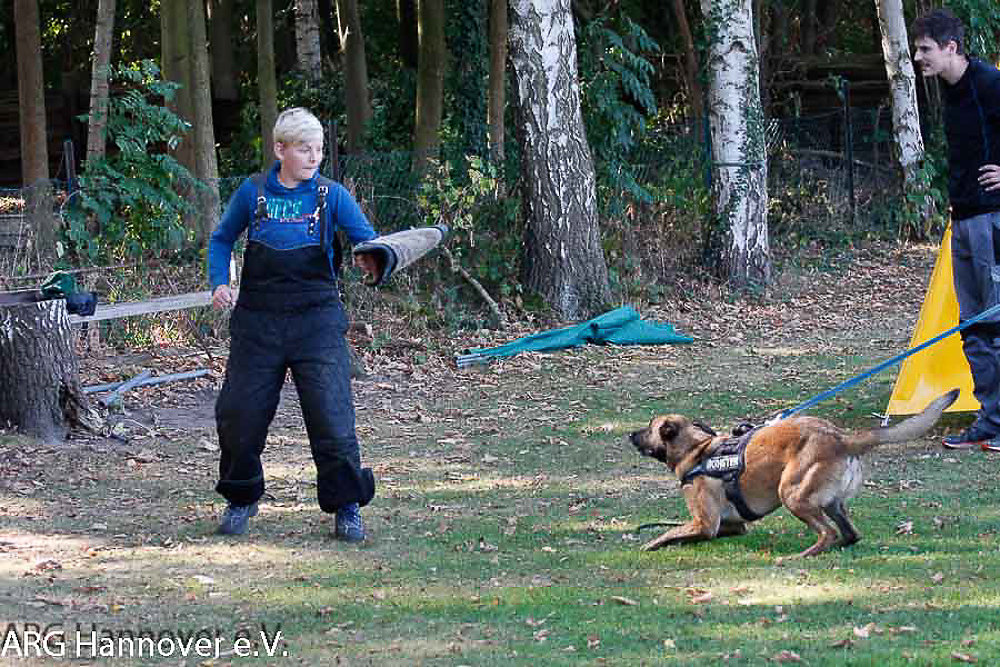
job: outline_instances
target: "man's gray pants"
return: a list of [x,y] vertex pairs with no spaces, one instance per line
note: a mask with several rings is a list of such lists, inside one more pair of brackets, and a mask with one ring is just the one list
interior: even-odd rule
[[[1000,302],[1000,211],[959,220],[953,222],[952,255],[954,284],[959,308],[959,320],[963,322]],[[970,366],[973,379],[973,394],[982,406],[976,423],[984,429],[996,434],[1000,433],[1000,315],[995,315],[961,330],[963,351]]]

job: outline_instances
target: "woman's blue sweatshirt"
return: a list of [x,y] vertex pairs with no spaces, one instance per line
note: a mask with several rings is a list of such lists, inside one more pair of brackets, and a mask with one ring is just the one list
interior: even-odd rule
[[[320,246],[320,230],[316,224],[310,225],[317,206],[318,185],[316,176],[290,189],[282,185],[276,178],[281,166],[278,161],[267,175],[264,190],[268,217],[260,221],[254,220],[257,203],[257,188],[250,178],[245,180],[231,198],[223,215],[208,244],[208,273],[212,292],[220,285],[230,283],[229,266],[233,247],[237,239],[249,228],[248,242],[260,244],[266,251],[269,266],[286,265],[281,271],[293,271],[304,250],[315,252]],[[331,283],[336,273],[333,238],[337,229],[343,230],[351,243],[356,244],[378,236],[351,195],[338,183],[330,182],[322,218],[326,226],[325,236]]]

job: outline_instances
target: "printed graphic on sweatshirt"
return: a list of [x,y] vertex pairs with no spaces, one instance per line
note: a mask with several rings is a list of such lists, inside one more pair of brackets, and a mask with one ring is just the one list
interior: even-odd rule
[[319,230],[313,219],[315,202],[309,198],[298,197],[292,198],[274,197],[267,200],[267,217],[251,227],[250,240],[263,244],[275,250],[288,250],[317,245],[319,241]]
[[303,200],[300,198],[291,199],[281,198],[270,198],[267,202],[268,217],[272,220],[278,222],[287,223],[302,222],[312,211],[307,214],[303,214]]

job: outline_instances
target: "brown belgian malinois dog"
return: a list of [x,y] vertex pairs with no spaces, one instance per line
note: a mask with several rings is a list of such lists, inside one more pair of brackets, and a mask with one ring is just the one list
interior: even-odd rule
[[922,412],[891,427],[853,433],[843,431],[825,419],[803,416],[787,418],[748,433],[743,451],[726,436],[720,436],[700,422],[678,415],[655,416],[647,427],[630,434],[629,440],[641,453],[665,463],[682,482],[682,490],[691,519],[644,544],[642,550],[654,550],[670,544],[694,542],[746,533],[746,523],[767,515],[782,505],[819,535],[816,543],[796,556],[805,558],[825,551],[837,542],[839,528],[842,547],[855,543],[861,538],[848,517],[845,502],[855,495],[863,482],[860,456],[878,444],[907,442],[925,435],[960,394],[956,388],[931,402]]

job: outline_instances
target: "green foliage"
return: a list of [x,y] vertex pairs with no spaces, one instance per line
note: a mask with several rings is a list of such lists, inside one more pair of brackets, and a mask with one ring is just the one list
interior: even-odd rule
[[[346,117],[343,101],[343,84],[341,75],[325,76],[317,83],[311,82],[299,72],[293,70],[278,83],[277,106],[279,111],[298,106],[310,109],[324,125],[333,122],[345,127]],[[229,145],[220,149],[220,176],[241,176],[261,170],[265,148],[262,144],[259,104],[252,103],[241,106],[239,122]],[[246,86],[242,93],[243,99],[256,99],[256,87]],[[268,157],[273,159],[272,147],[266,147]],[[325,149],[328,156],[332,154],[328,144]],[[328,168],[325,163],[321,170],[328,174]]]
[[466,159],[463,172],[456,173],[449,161],[435,162],[428,171],[418,193],[418,203],[425,217],[433,221],[448,225],[452,234],[449,246],[453,255],[467,270],[489,290],[497,292],[501,298],[512,297],[519,291],[517,258],[520,246],[520,228],[517,222],[518,199],[507,196],[497,167],[481,158],[474,156]]
[[579,65],[582,95],[581,103],[589,144],[593,152],[600,200],[608,217],[618,216],[624,205],[623,195],[645,202],[652,202],[651,195],[639,182],[629,160],[629,152],[639,144],[646,130],[648,117],[656,112],[656,101],[650,84],[655,68],[644,55],[659,52],[659,47],[638,24],[623,16],[615,25],[604,18],[596,19],[583,28],[579,37]]
[[445,146],[460,160],[464,155],[486,155],[487,148],[486,96],[484,92],[488,79],[488,48],[486,30],[488,22],[487,2],[483,0],[463,0],[450,7],[446,38],[450,53],[459,54],[449,69],[449,80],[445,124],[451,127],[456,139]]
[[401,67],[391,74],[389,80],[372,80],[372,119],[369,125],[370,133],[368,145],[371,149],[385,152],[411,147],[415,119],[414,108],[416,96],[416,71]]
[[1000,58],[1000,4],[993,0],[956,0],[948,3],[948,8],[965,23],[967,29],[966,42],[969,53],[994,63]]
[[947,208],[947,191],[935,186],[938,174],[938,168],[932,160],[926,160],[915,174],[912,183],[904,189],[904,195],[900,202],[899,211],[899,225],[900,235],[913,240],[928,240],[933,229],[940,227],[943,219],[941,212]]
[[193,208],[181,193],[203,187],[184,166],[166,152],[178,146],[189,126],[161,103],[171,99],[178,86],[160,79],[159,68],[151,61],[146,61],[111,69],[110,77],[120,91],[109,99],[106,132],[114,147],[105,157],[89,163],[79,179],[80,189],[68,208],[66,238],[70,249],[91,259],[137,257],[151,251],[180,249],[189,235],[183,224],[183,216]]
[[239,119],[234,132],[228,145],[219,147],[219,173],[221,177],[228,177],[243,176],[249,173],[255,173],[261,170],[263,152],[261,130],[260,112],[258,104],[245,104],[240,108]]

